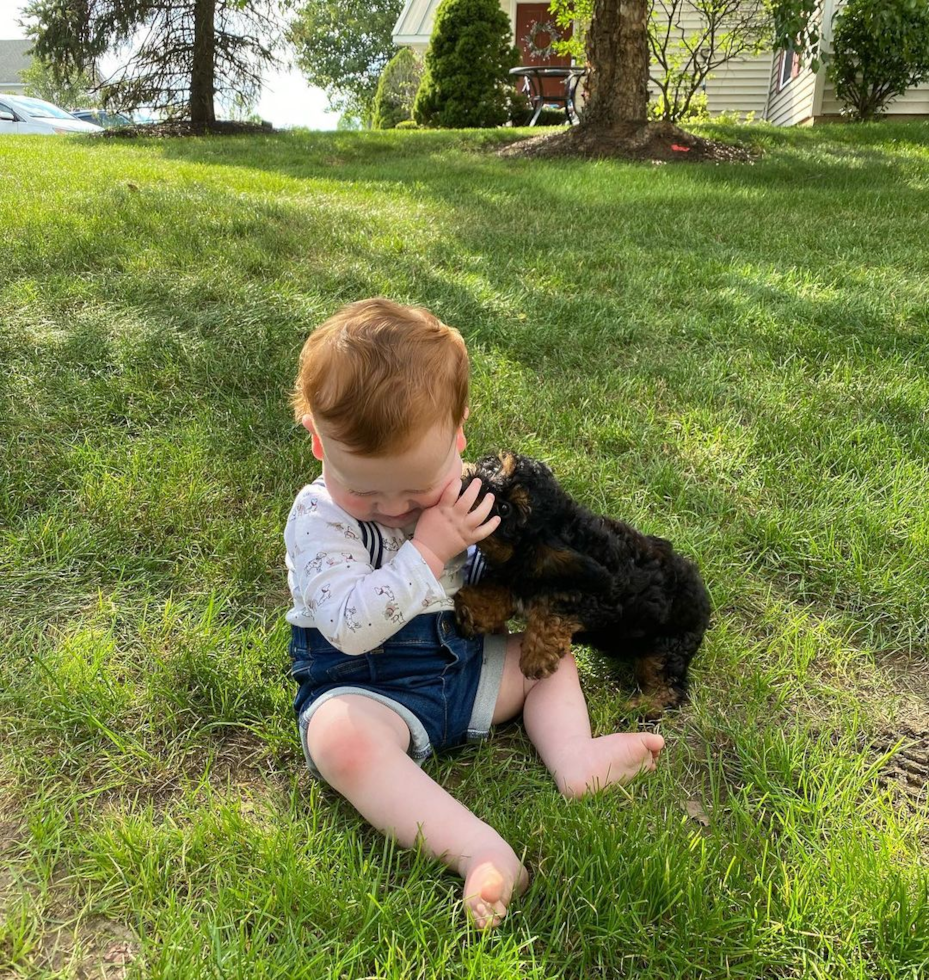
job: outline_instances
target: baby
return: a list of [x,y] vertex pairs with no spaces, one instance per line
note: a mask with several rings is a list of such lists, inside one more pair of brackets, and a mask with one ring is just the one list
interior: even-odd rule
[[297,494],[285,531],[291,610],[293,675],[299,686],[294,706],[309,771],[341,793],[369,823],[409,848],[417,843],[464,878],[464,905],[479,930],[499,925],[513,896],[525,890],[529,876],[513,849],[495,830],[451,796],[419,766],[429,755],[487,737],[491,726],[523,714],[525,730],[564,797],[577,797],[652,769],[665,742],[657,733],[619,733],[593,738],[574,660],[566,656],[555,673],[539,681],[526,678],[519,669],[520,635],[465,638],[456,629],[453,596],[462,585],[479,578],[481,561],[474,545],[493,532],[500,518],[491,516],[492,494],[475,507],[478,480],[461,494],[463,425],[468,416],[469,361],[462,335],[423,309],[372,298],[345,306],[311,334],[302,350],[294,400],[296,417],[311,435],[313,455],[322,462],[322,476]]

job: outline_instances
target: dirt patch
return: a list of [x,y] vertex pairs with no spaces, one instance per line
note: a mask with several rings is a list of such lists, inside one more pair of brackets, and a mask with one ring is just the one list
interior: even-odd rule
[[[39,973],[65,976],[79,980],[125,980],[130,974],[138,977],[142,944],[138,935],[124,922],[87,912],[88,899],[80,887],[76,870],[65,857],[46,874],[38,863],[29,863],[29,828],[12,793],[0,792],[0,916],[25,915],[32,929],[30,946],[15,963],[20,972],[7,974],[0,967],[0,980]],[[244,817],[257,824],[264,824],[267,812],[286,805],[290,775],[278,767],[265,742],[242,730],[218,730],[226,736],[216,740],[207,760],[205,753],[191,753],[170,770],[121,787],[117,786],[88,794],[94,819],[106,820],[110,810],[118,816],[129,808],[150,806],[168,812],[176,799],[188,796],[199,783],[218,800],[238,805]],[[94,775],[103,781],[109,778],[107,772],[89,773],[87,786],[93,786]]]
[[882,686],[892,692],[887,714],[892,720],[895,728],[902,732],[929,732],[929,673],[926,669],[924,654],[901,650],[885,649],[874,652],[874,662],[881,675]]
[[590,130],[581,125],[510,144],[498,152],[503,157],[549,158],[557,157],[614,158],[658,164],[679,163],[718,163],[727,162],[752,163],[760,157],[760,151],[703,138],[687,132],[669,123],[652,123],[645,126],[628,126],[611,130]]
[[274,131],[270,123],[256,123],[225,121],[217,121],[209,124],[193,123],[189,121],[174,121],[121,127],[104,130],[100,137],[105,138],[136,138],[140,137],[169,138],[178,138],[209,135],[247,135],[268,134]]
[[[38,928],[34,947],[27,953],[29,965],[49,972],[65,974],[83,980],[125,980],[132,962],[139,956],[140,944],[136,936],[127,926],[100,916],[90,916],[74,922],[74,902],[69,879],[63,869],[54,871],[43,887],[23,873],[26,865],[22,853],[28,832],[24,821],[0,817],[0,916],[5,917],[17,910],[31,909]],[[0,979],[15,976],[0,971]]]
[[81,980],[123,980],[128,975],[131,964],[139,955],[140,945],[134,933],[125,926],[100,916],[94,916],[74,927],[64,927],[44,934],[36,951],[34,965],[56,973],[68,973]]
[[884,730],[872,744],[875,755],[884,755],[900,742],[904,743],[881,768],[877,775],[877,782],[881,787],[890,791],[896,805],[915,812],[924,810],[929,796],[929,731],[917,731],[904,727],[899,730]]
[[0,813],[0,916],[5,916],[11,902],[22,889],[18,874],[19,854],[26,831],[24,824],[18,820],[8,819]]
[[[88,772],[80,785],[94,789],[93,810],[98,813],[123,811],[126,806],[150,806],[158,813],[168,812],[176,801],[190,795],[192,787],[201,786],[204,791],[238,798],[281,799],[286,795],[290,774],[299,761],[299,746],[295,746],[291,755],[284,758],[276,756],[264,741],[245,731],[219,728],[215,730],[210,744],[170,762],[162,770],[142,771],[124,784],[108,784],[109,773],[105,770]],[[152,751],[167,759],[169,749],[160,750],[153,747]]]

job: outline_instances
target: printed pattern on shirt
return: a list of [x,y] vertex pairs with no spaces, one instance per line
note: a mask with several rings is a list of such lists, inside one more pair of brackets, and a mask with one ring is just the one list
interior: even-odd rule
[[286,559],[293,605],[286,618],[294,625],[317,628],[337,648],[348,654],[364,653],[374,649],[416,615],[454,609],[453,594],[479,572],[480,560],[463,553],[450,561],[438,581],[404,530],[354,520],[333,502],[321,478],[299,491],[285,529]]

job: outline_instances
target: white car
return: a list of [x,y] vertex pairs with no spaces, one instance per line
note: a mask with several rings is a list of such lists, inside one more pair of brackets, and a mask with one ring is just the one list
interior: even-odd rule
[[71,114],[49,102],[29,97],[8,95],[0,92],[0,134],[35,134],[92,133],[102,132],[102,127],[76,119]]

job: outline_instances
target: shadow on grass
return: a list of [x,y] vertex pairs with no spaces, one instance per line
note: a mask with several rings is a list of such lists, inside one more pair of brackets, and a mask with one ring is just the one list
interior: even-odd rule
[[[871,198],[876,172],[861,168],[838,190],[796,193],[797,166],[771,158],[755,168],[658,168],[616,164],[507,162],[479,153],[461,156],[460,144],[488,148],[499,136],[339,134],[158,144],[162,156],[324,179],[252,200],[239,189],[113,188],[95,202],[93,234],[53,237],[20,246],[23,279],[42,287],[42,301],[18,299],[14,282],[7,300],[24,332],[21,343],[2,335],[21,377],[7,384],[7,399],[27,405],[10,465],[27,492],[5,514],[12,524],[37,520],[61,494],[85,497],[100,482],[74,563],[81,592],[143,577],[165,595],[175,588],[232,581],[243,599],[281,598],[278,548],[262,541],[307,475],[306,455],[285,404],[300,345],[310,328],[343,302],[378,293],[425,304],[464,331],[485,378],[484,402],[495,407],[515,392],[517,411],[507,416],[521,441],[544,425],[553,443],[572,446],[590,402],[607,415],[620,407],[610,388],[631,377],[642,415],[625,420],[620,449],[606,429],[584,442],[585,464],[622,465],[627,488],[640,483],[673,507],[709,522],[721,511],[732,514],[749,553],[767,545],[731,500],[728,478],[706,465],[690,486],[685,451],[667,438],[666,425],[707,408],[737,410],[752,427],[802,444],[809,431],[786,423],[778,404],[751,382],[752,373],[770,378],[792,362],[807,365],[799,392],[815,391],[819,368],[840,361],[865,378],[875,363],[926,364],[924,285],[913,275],[918,228],[908,225],[889,243],[882,201]],[[569,421],[556,430],[532,415],[541,403],[527,396],[537,374]],[[829,408],[835,415],[853,407],[863,420],[882,424],[889,401],[880,395],[863,404],[851,390]],[[897,395],[896,426],[917,452],[919,407],[910,395]],[[790,149],[811,145],[811,134],[773,132],[765,137]],[[825,166],[846,173],[839,156],[825,162],[799,160],[799,176]],[[898,275],[892,296],[874,292],[885,269]],[[877,192],[899,186],[884,166]],[[825,224],[837,206],[865,221],[846,218]],[[505,382],[494,379],[501,365],[513,366]],[[151,146],[131,146],[123,152],[151,154]]]

